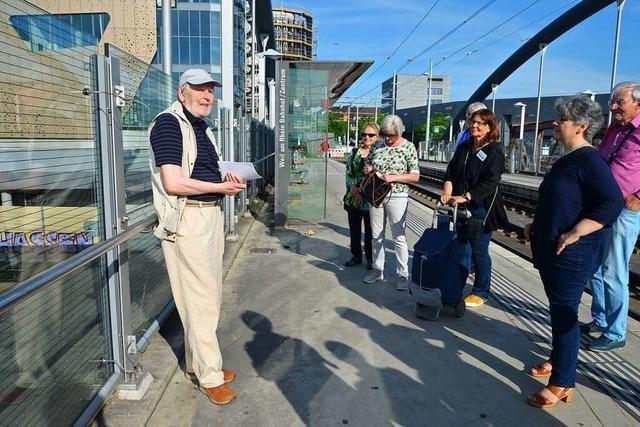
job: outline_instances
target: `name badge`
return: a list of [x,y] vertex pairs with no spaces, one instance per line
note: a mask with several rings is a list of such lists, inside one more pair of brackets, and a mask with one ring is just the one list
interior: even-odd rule
[[486,159],[487,155],[481,150],[475,155],[481,160],[479,161],[484,161]]

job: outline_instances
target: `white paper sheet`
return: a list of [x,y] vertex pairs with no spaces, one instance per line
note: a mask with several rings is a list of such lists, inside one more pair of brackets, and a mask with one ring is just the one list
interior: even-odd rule
[[234,172],[246,181],[251,180],[260,179],[262,178],[257,172],[251,162],[243,162],[221,161],[217,161],[220,169],[221,175],[224,178],[228,172]]

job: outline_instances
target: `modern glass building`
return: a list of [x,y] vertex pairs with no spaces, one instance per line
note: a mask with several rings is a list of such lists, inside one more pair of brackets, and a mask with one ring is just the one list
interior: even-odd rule
[[[201,68],[211,73],[214,78],[221,81],[221,9],[220,0],[178,0],[171,12],[171,23],[172,33],[171,38],[172,76],[175,80],[179,79],[180,74],[190,68]],[[156,11],[157,33],[157,51],[152,63],[161,69],[161,63],[164,47],[162,41],[163,30],[162,25],[162,10],[159,6]],[[221,91],[217,87],[216,97],[221,98]]]

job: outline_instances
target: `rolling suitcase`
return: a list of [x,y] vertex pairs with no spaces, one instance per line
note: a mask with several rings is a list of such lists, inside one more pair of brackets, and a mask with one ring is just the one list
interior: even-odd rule
[[410,285],[410,293],[414,300],[414,312],[417,317],[424,318],[428,320],[437,320],[441,309],[446,306],[453,306],[456,317],[463,317],[465,310],[461,277],[459,258],[458,240],[456,232],[456,222],[459,213],[457,207],[449,207],[438,204],[434,211],[432,227],[425,230],[418,242],[414,246],[414,250],[412,266],[412,281]]

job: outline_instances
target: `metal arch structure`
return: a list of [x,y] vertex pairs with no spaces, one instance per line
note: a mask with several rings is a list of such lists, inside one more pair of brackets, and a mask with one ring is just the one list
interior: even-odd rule
[[452,124],[463,119],[467,108],[473,102],[485,100],[492,93],[492,84],[500,84],[522,65],[539,52],[541,44],[549,44],[568,31],[580,23],[616,1],[617,0],[584,0],[566,12],[544,28],[522,46],[505,61],[484,81],[456,114]]

